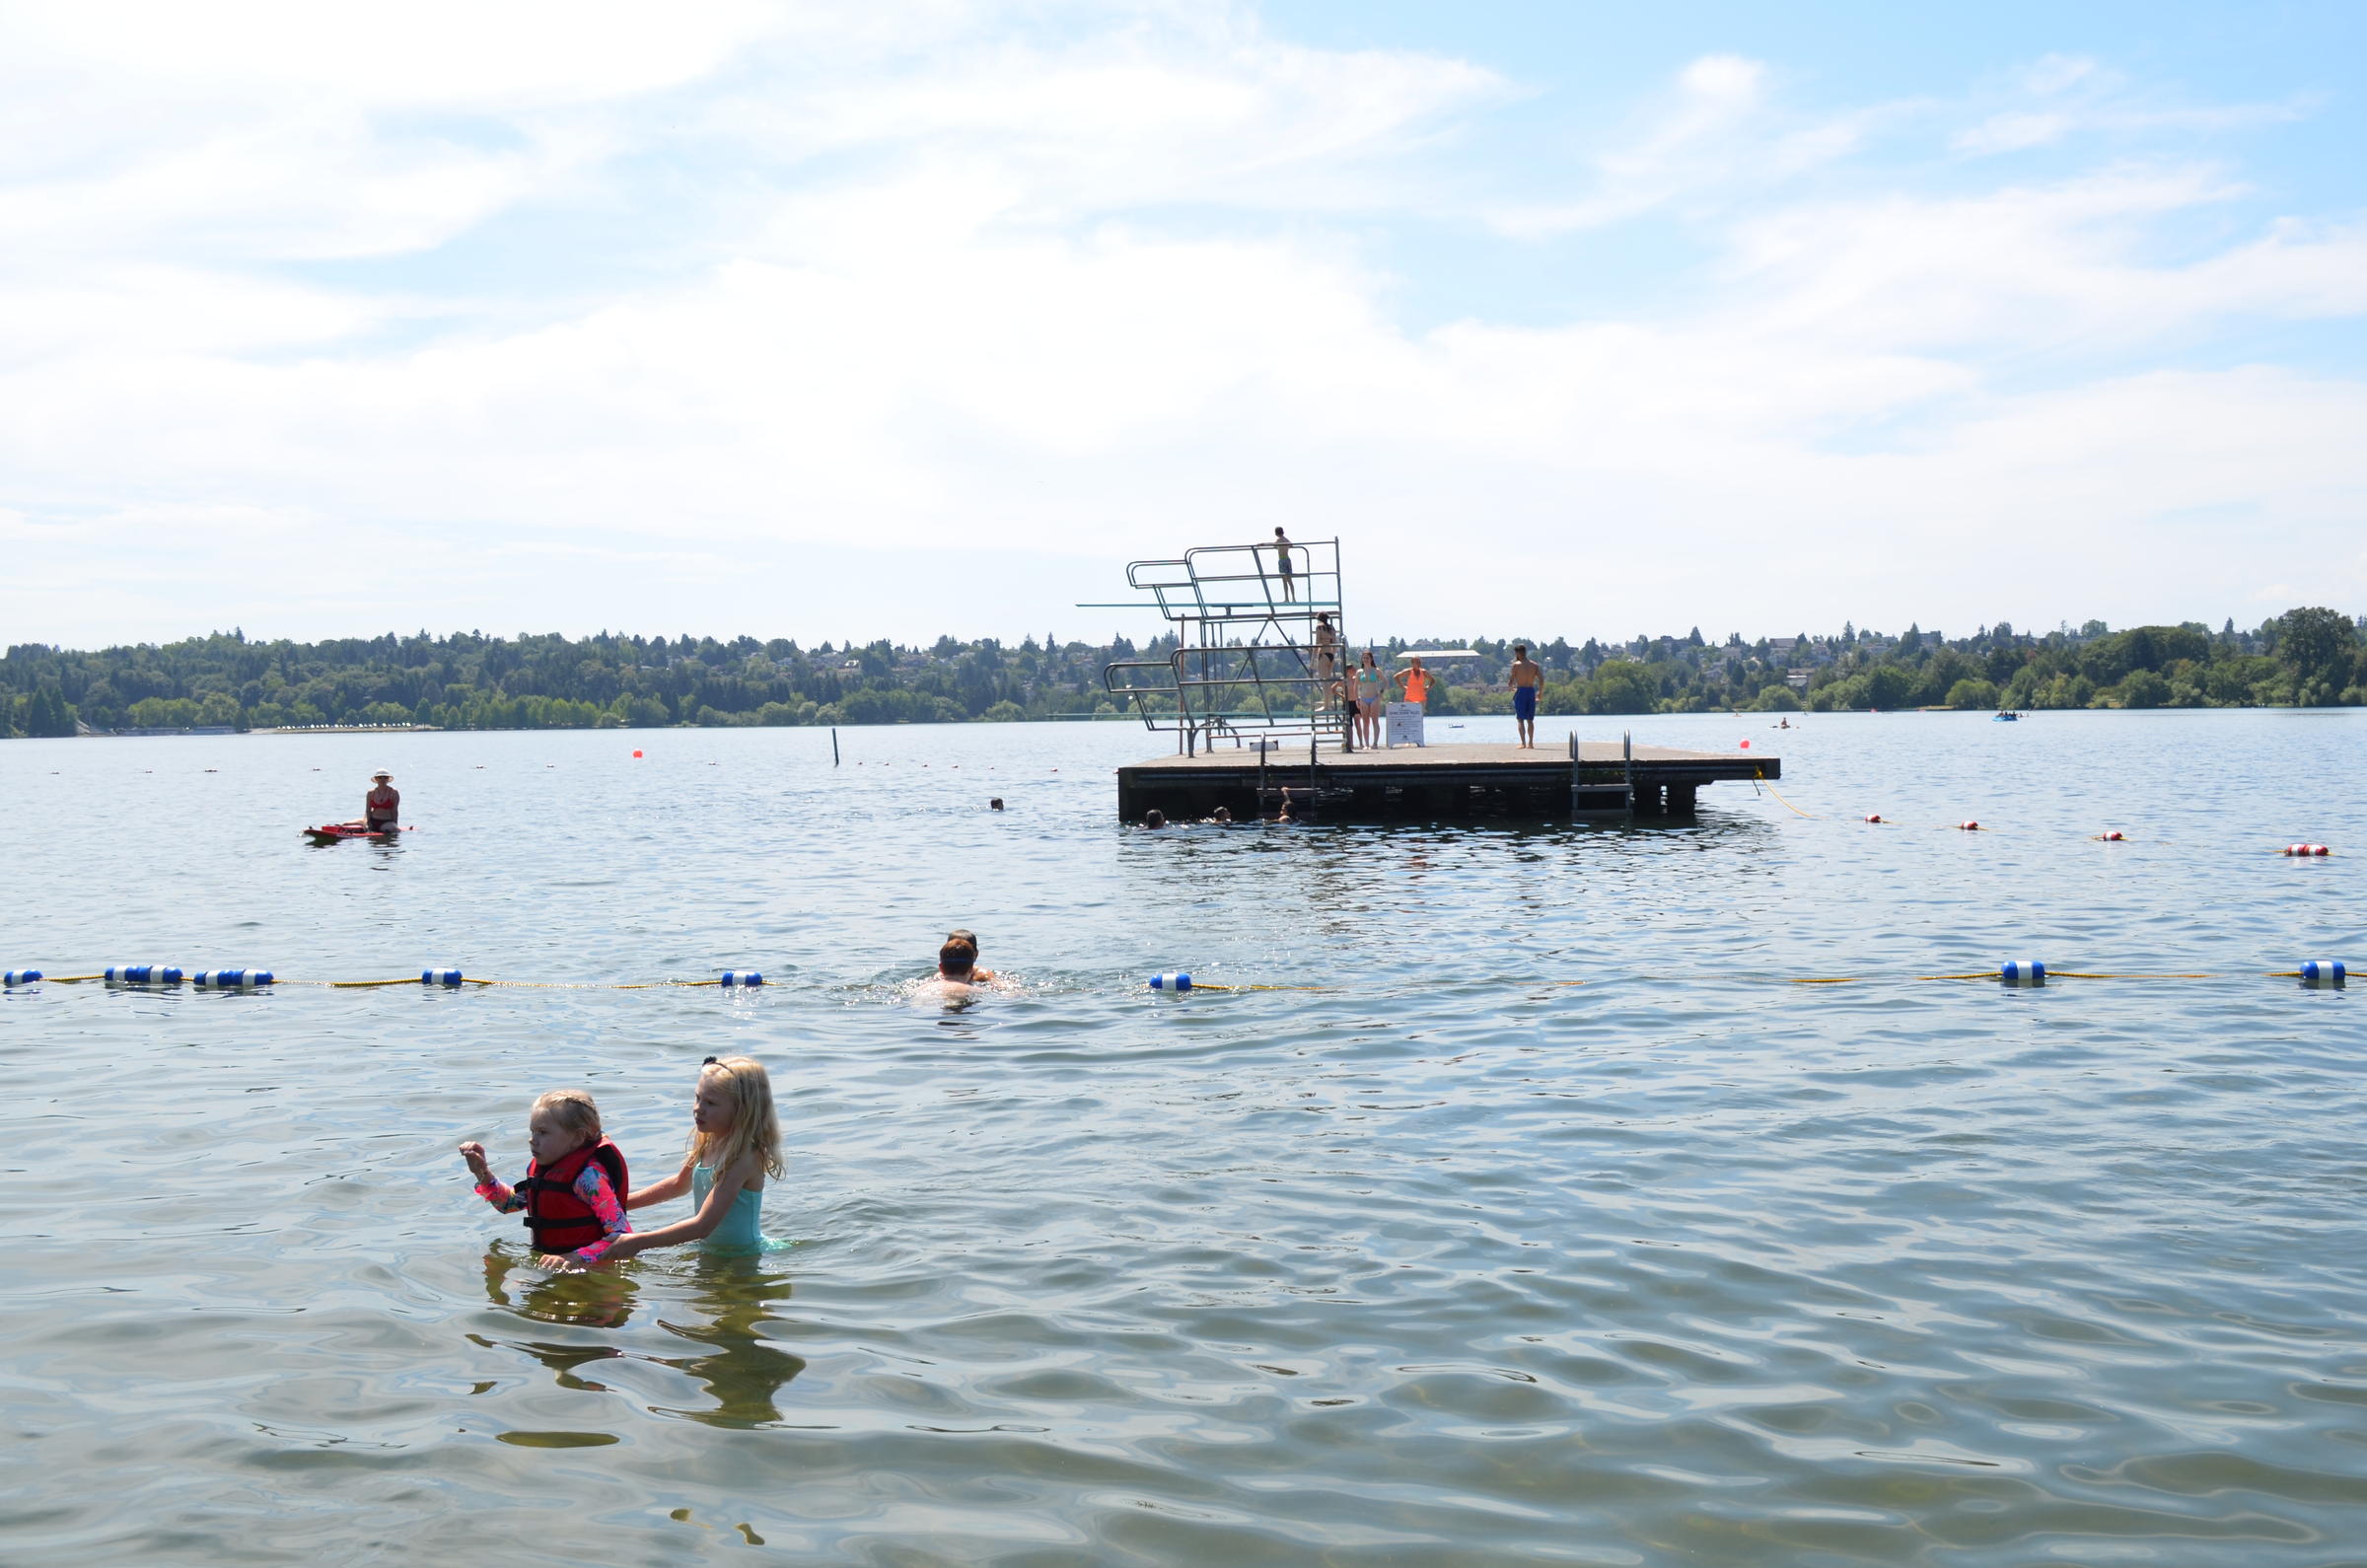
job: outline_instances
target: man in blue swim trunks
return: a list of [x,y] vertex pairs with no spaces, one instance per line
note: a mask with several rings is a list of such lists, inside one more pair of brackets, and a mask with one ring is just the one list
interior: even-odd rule
[[1529,659],[1527,644],[1515,644],[1514,649],[1515,658],[1510,668],[1509,680],[1513,695],[1520,748],[1535,748],[1535,722],[1538,698],[1542,677],[1542,668]]

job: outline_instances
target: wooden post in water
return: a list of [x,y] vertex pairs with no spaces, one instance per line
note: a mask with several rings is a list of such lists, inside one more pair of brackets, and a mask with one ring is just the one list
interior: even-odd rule
[[1632,755],[1631,731],[1622,731],[1622,756],[1627,820],[1632,822],[1635,810],[1635,794]]
[[840,758],[838,741],[836,730],[833,726],[830,732],[833,754],[833,766],[840,766]]
[[1574,731],[1569,734],[1568,748],[1571,767],[1570,778],[1570,811],[1573,821],[1580,816],[1581,792],[1581,748],[1576,735]]

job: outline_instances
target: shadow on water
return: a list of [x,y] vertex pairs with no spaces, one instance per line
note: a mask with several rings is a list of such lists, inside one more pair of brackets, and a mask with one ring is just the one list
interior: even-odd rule
[[[782,1420],[775,1399],[781,1388],[805,1371],[806,1359],[780,1349],[763,1335],[764,1324],[782,1320],[773,1308],[793,1297],[789,1278],[765,1271],[762,1258],[699,1256],[685,1279],[684,1305],[705,1319],[704,1324],[657,1317],[656,1326],[698,1349],[687,1355],[649,1354],[611,1343],[592,1344],[469,1337],[481,1345],[522,1351],[550,1369],[561,1389],[586,1391],[611,1391],[586,1371],[599,1361],[628,1359],[671,1368],[706,1386],[715,1403],[704,1409],[650,1404],[650,1412],[731,1429],[757,1428]],[[486,1251],[485,1272],[488,1296],[497,1305],[537,1321],[602,1328],[621,1328],[629,1322],[642,1286],[633,1279],[610,1270],[547,1275],[514,1250],[498,1245]],[[523,1267],[527,1276],[514,1288],[511,1276]]]

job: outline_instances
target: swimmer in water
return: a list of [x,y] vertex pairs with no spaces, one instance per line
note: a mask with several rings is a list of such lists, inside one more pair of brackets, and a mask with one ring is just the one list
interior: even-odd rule
[[1228,807],[1220,805],[1214,809],[1210,817],[1206,820],[1208,823],[1216,825],[1233,825],[1233,819]]
[[1167,824],[1164,813],[1157,809],[1150,809],[1145,814],[1142,825],[1145,829],[1163,829]]
[[625,1205],[637,1210],[690,1193],[696,1212],[685,1220],[625,1236],[609,1249],[610,1259],[627,1258],[643,1250],[699,1242],[708,1253],[746,1254],[763,1251],[765,1244],[758,1227],[765,1179],[785,1176],[778,1121],[766,1069],[751,1057],[707,1057],[693,1088],[692,1128],[684,1163],[675,1176],[631,1193]]
[[966,984],[993,984],[998,978],[995,971],[977,968],[978,943],[975,934],[964,927],[951,931],[941,947],[938,959],[938,977],[944,981]]
[[625,1214],[628,1174],[623,1154],[604,1137],[599,1112],[589,1093],[571,1089],[547,1092],[536,1101],[529,1117],[530,1164],[526,1179],[513,1188],[499,1181],[490,1171],[482,1144],[464,1141],[458,1149],[476,1180],[475,1191],[501,1213],[524,1211],[538,1262],[552,1268],[582,1267],[604,1259],[631,1229]]

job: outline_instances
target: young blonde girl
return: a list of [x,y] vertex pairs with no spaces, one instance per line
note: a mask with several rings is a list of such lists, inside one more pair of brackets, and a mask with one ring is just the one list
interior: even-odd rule
[[784,1175],[777,1119],[766,1070],[751,1057],[707,1057],[695,1085],[690,1145],[681,1169],[673,1176],[630,1193],[625,1207],[639,1209],[691,1193],[697,1210],[687,1220],[623,1236],[607,1249],[607,1258],[620,1259],[650,1248],[701,1241],[709,1252],[752,1253],[765,1249],[758,1226],[764,1181]]
[[567,1089],[547,1092],[537,1099],[529,1115],[530,1162],[527,1177],[514,1188],[494,1177],[481,1143],[465,1141],[458,1148],[476,1181],[475,1191],[500,1212],[524,1212],[537,1252],[548,1266],[583,1265],[603,1260],[630,1228],[623,1209],[630,1179],[622,1153],[605,1138],[598,1108],[587,1091]]

